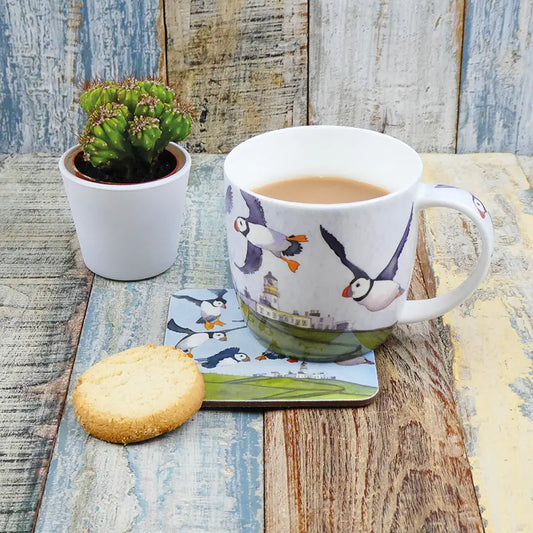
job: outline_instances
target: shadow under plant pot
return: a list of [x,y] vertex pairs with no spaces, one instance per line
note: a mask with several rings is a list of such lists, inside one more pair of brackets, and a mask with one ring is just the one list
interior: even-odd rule
[[168,143],[165,158],[169,155],[177,161],[172,171],[161,178],[141,183],[109,183],[97,181],[82,174],[76,166],[74,160],[81,150],[79,145],[68,150],[60,159],[59,166],[74,221],[83,259],[87,267],[95,273],[110,279],[128,281],[144,279],[160,274],[169,268],[176,259],[180,231],[184,216],[186,192],[191,163],[191,158],[187,151],[175,143]]

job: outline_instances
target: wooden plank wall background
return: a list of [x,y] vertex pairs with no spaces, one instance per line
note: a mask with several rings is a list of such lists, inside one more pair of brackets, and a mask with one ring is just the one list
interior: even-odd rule
[[533,8],[530,0],[392,0],[388,2],[337,0],[115,0],[100,3],[84,0],[6,0],[0,12],[0,153],[41,151],[60,152],[73,144],[84,120],[76,102],[83,80],[96,77],[113,78],[129,75],[158,75],[177,87],[197,107],[198,123],[187,145],[195,152],[224,153],[250,135],[281,127],[311,123],[354,125],[387,132],[413,145],[419,151],[459,152],[500,151],[533,155]]

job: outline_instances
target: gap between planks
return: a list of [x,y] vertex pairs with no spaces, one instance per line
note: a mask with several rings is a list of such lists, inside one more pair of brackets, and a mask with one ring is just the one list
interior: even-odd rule
[[[530,185],[524,176],[533,170],[533,158],[517,157],[512,154],[476,154],[449,156],[434,154],[424,154],[425,180],[431,183],[445,183],[465,188],[481,199],[491,215],[494,227],[495,246],[489,274],[475,294],[443,317],[444,323],[450,325],[454,352],[454,391],[465,434],[465,440],[484,524],[488,533],[501,531],[530,532],[533,512],[533,487],[528,473],[533,471],[533,394],[531,386],[533,375],[532,347],[533,286],[531,282],[533,229],[533,205]],[[472,269],[476,259],[476,229],[466,217],[449,215],[449,211],[434,209],[426,213],[432,231],[430,252],[440,290],[445,291],[455,287],[465,276],[465,269]]]
[[93,278],[82,262],[65,196],[57,168],[57,156],[45,154],[25,154],[0,157],[0,217],[3,223],[0,229],[0,248],[3,252],[0,267],[0,353],[3,386],[0,395],[4,431],[2,435],[2,456],[0,460],[0,530],[30,530],[33,526],[49,467],[49,463],[64,405],[66,392]]
[[75,336],[75,348],[71,357],[69,366],[67,369],[68,376],[63,393],[59,411],[60,415],[57,420],[55,427],[54,435],[52,443],[50,447],[49,455],[44,466],[39,494],[35,510],[35,516],[32,528],[32,533],[36,532],[37,522],[47,480],[51,461],[57,441],[59,428],[65,408],[73,369],[77,354],[80,338],[88,307],[90,296],[94,282],[95,274],[87,270],[88,273],[87,278],[87,297],[84,304],[83,309],[79,309],[79,314],[82,315],[77,322],[77,330]]
[[[363,408],[267,411],[264,416],[265,490],[265,523],[267,532],[302,531],[352,531],[419,530],[423,529],[483,531],[483,526],[452,388],[453,376],[449,331],[439,319],[429,322],[398,327],[392,339],[375,352],[381,389],[375,403]],[[428,257],[425,224],[421,224],[416,266],[411,285],[411,297],[424,298],[435,295],[435,282]]]

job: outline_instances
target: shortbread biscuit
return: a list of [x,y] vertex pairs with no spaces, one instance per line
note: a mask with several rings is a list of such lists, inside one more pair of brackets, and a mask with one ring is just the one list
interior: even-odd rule
[[182,351],[173,347],[148,345],[129,349],[106,358],[89,368],[80,378],[73,394],[73,406],[77,417],[84,429],[92,435],[109,442],[131,443],[145,440],[175,429],[198,411],[204,399],[205,387],[204,380],[195,362]]

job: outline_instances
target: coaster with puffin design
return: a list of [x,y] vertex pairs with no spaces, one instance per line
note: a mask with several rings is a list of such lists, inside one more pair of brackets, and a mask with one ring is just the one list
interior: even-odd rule
[[246,325],[234,290],[224,289],[195,289],[183,289],[171,296],[164,344],[181,348],[196,362],[204,377],[206,388],[204,407],[219,408],[266,408],[328,406],[357,406],[366,405],[374,399],[379,389],[374,354],[370,352],[336,363],[317,363],[279,355],[259,341]]

